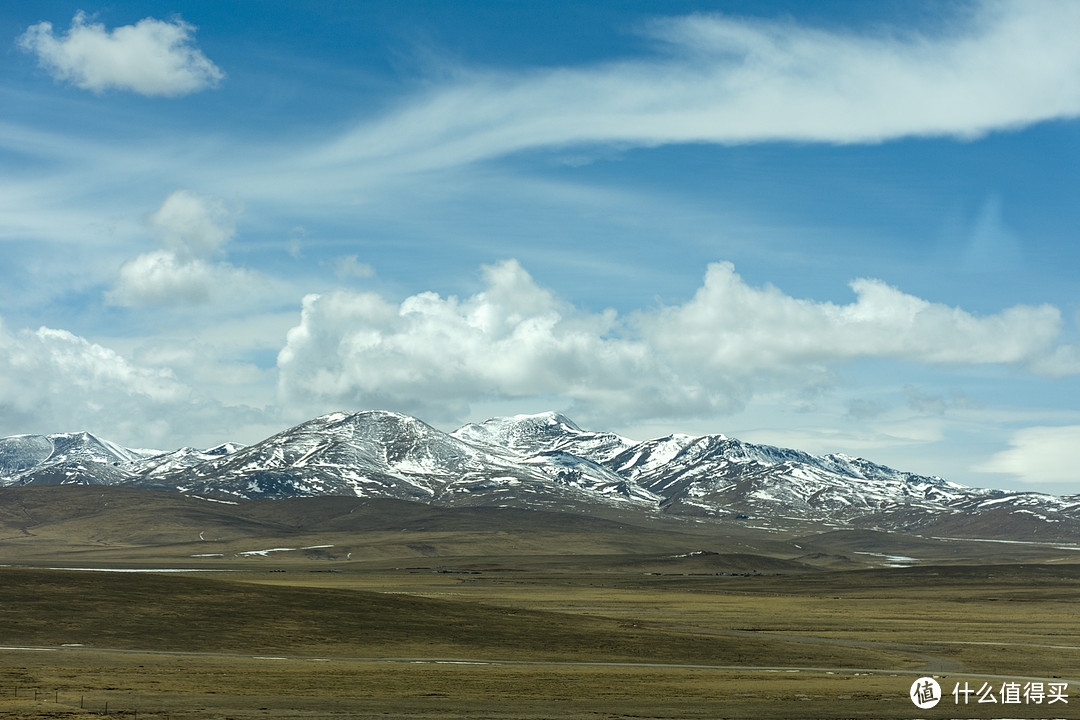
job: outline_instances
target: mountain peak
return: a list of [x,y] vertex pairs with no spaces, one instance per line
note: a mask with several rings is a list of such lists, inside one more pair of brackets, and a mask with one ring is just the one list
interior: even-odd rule
[[521,414],[512,416],[491,418],[482,422],[468,424],[459,428],[452,433],[455,437],[470,442],[497,446],[524,453],[532,453],[553,449],[566,438],[584,432],[574,422],[562,414],[552,411],[534,414]]
[[501,424],[508,427],[516,428],[519,433],[529,433],[552,435],[571,434],[584,432],[581,427],[568,417],[556,411],[546,411],[541,413],[529,414],[522,414],[501,418],[492,418],[484,423]]
[[513,420],[523,423],[545,423],[548,425],[559,425],[568,427],[574,430],[581,430],[581,428],[568,417],[556,411],[546,411],[541,413],[529,414],[520,414],[512,416]]
[[392,433],[408,432],[412,434],[438,431],[426,423],[412,416],[388,410],[365,410],[356,412],[335,412],[322,415],[283,432],[290,435],[296,432],[342,433],[355,437],[374,437]]
[[314,423],[326,425],[345,423],[357,423],[385,421],[400,422],[421,422],[417,418],[395,411],[375,409],[351,412],[341,411],[332,412],[317,417],[303,424]]
[[633,445],[633,441],[612,433],[598,433],[584,430],[563,414],[553,411],[492,418],[483,422],[466,425],[451,433],[454,437],[474,444],[497,447],[524,456],[556,452],[566,452],[599,463],[603,463]]
[[213,456],[223,456],[232,454],[246,447],[245,445],[233,442],[225,442],[202,451],[202,455]]

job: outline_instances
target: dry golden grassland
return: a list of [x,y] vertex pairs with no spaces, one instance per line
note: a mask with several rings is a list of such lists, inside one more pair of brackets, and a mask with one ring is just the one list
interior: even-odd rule
[[[143,717],[202,718],[505,718],[513,720],[621,718],[826,717],[904,717],[911,706],[906,697],[910,677],[861,675],[842,676],[819,673],[769,673],[730,671],[608,667],[496,666],[202,658],[160,658],[135,655],[121,657],[86,654],[55,659],[39,655],[30,658],[24,672],[60,689],[58,704],[51,695],[34,703],[28,690],[22,690],[21,713],[6,717],[50,717],[47,713],[77,713],[80,702],[98,718],[107,701],[114,717],[129,717],[134,709]],[[0,707],[11,714],[13,701],[5,700]]]
[[[508,570],[467,574],[341,567],[335,574],[292,563],[235,574],[194,577],[11,569],[0,571],[0,635],[7,645],[52,647],[78,642],[83,648],[0,653],[0,718],[78,717],[78,702],[98,713],[105,708],[180,718],[335,717],[467,718],[1002,717],[1000,708],[972,705],[957,716],[951,696],[940,712],[915,710],[906,692],[919,673],[976,684],[989,675],[1043,679],[1080,677],[1080,651],[1076,611],[1077,566],[1007,566],[879,570],[751,577],[646,575],[615,572]],[[1070,717],[1080,697],[1067,707],[1018,707],[1007,717]],[[169,651],[174,654],[99,652],[90,648]]]
[[[444,510],[336,499],[218,505],[173,495],[92,489],[34,489],[0,493],[0,565],[0,587],[0,718],[157,718],[214,719],[291,718],[474,719],[753,718],[1080,717],[1080,568],[1072,554],[1050,545],[948,543],[855,531],[811,537],[754,532],[735,526],[661,522],[640,526],[622,520],[476,509]],[[1031,681],[1069,683],[1069,704],[955,704],[950,689],[965,680],[973,686]],[[914,678],[936,675],[947,695],[937,708],[919,711],[907,697]],[[920,555],[914,568],[865,568],[851,551]],[[159,574],[49,570],[53,567],[200,568],[226,572]]]

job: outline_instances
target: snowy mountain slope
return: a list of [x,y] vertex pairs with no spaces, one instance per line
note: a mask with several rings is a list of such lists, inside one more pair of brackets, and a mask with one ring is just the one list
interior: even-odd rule
[[132,470],[147,479],[156,477],[167,476],[177,471],[207,462],[213,461],[236,452],[245,446],[234,443],[224,443],[209,449],[202,450],[186,447],[173,451],[150,456],[139,460],[133,464]]
[[898,504],[924,504],[929,507],[951,503],[976,491],[933,477],[925,477],[895,470],[863,460],[840,455],[813,456],[801,451],[747,443],[721,435],[694,437],[675,435],[641,443],[612,458],[607,464],[612,469],[664,498],[666,504],[691,502],[697,505],[724,508],[741,513],[774,514],[779,511],[815,517],[846,518]]
[[556,451],[524,456],[509,448],[483,443],[471,443],[436,429],[413,417],[386,411],[371,411],[352,414],[336,413],[319,417],[228,455],[156,475],[155,480],[182,491],[231,495],[238,497],[282,497],[316,495],[352,495],[364,497],[387,497],[433,503],[460,504],[465,496],[521,496],[524,504],[541,496],[581,501],[583,493],[596,499],[623,500],[642,498],[653,504],[658,499],[643,491],[625,487],[623,479],[598,464]]
[[367,412],[358,414],[335,413],[310,420],[243,449],[184,469],[163,478],[182,491],[215,492],[242,497],[278,497],[339,494],[366,496],[385,488],[387,496],[428,501],[442,484],[450,479],[468,475],[480,469],[479,451],[457,441],[414,418],[390,412]]
[[696,480],[681,487],[671,500],[694,503],[756,516],[782,515],[816,519],[847,520],[874,513],[881,513],[901,508],[917,508],[925,512],[939,511],[962,499],[966,499],[973,490],[956,490],[946,493],[930,484],[904,480],[853,478],[790,461],[773,465],[763,465],[757,462],[727,466],[723,479],[710,481]]
[[42,435],[20,435],[0,439],[0,485],[49,484],[79,483],[84,484],[113,484],[133,476],[129,469],[131,465],[151,455],[156,455],[157,451],[128,449],[86,432]]
[[520,415],[502,418],[493,418],[480,423],[466,425],[454,431],[453,436],[469,443],[507,449],[524,456],[535,455],[546,452],[560,451],[599,463],[603,463],[634,445],[633,441],[612,433],[599,433],[584,431],[568,418],[554,411],[531,415]]
[[1080,498],[966,488],[937,477],[920,476],[844,455],[815,456],[796,450],[747,443],[721,435],[694,436],[678,435],[635,443],[615,434],[588,432],[557,412],[496,418],[445,433],[413,417],[386,411],[329,414],[298,425],[248,447],[225,445],[203,451],[186,448],[168,453],[129,450],[87,434],[22,436],[0,439],[0,485],[81,483],[163,488],[182,492],[241,498],[275,498],[324,495],[394,498],[437,505],[493,505],[531,509],[610,507],[637,508],[644,512],[717,517],[735,521],[784,518],[863,527],[957,533],[985,533],[1000,526],[1016,536],[1069,537],[1080,535]]

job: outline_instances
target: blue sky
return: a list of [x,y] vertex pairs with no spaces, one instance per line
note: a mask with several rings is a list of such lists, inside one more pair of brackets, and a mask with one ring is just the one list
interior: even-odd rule
[[490,416],[557,409],[590,427],[638,438],[712,432],[817,452],[842,452],[976,486],[1076,493],[1075,447],[1080,447],[1080,313],[1075,276],[1080,261],[1080,4],[1049,2],[324,2],[177,2],[22,2],[0,11],[0,434],[88,430],[133,447],[207,446],[228,439],[250,442],[325,411],[385,408],[411,413],[445,429]]

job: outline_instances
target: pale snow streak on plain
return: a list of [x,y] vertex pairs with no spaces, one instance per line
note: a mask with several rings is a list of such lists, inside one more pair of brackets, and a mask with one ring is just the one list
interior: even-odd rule
[[224,78],[224,73],[193,44],[195,27],[179,19],[168,21],[146,18],[133,25],[119,27],[109,32],[102,24],[89,22],[87,15],[80,11],[74,17],[67,33],[57,37],[51,23],[43,21],[28,28],[17,41],[20,48],[37,56],[39,62],[54,78],[97,93],[112,89],[126,90],[149,96],[181,96],[214,86]]
[[472,401],[557,396],[576,402],[575,413],[589,421],[608,423],[736,412],[765,384],[780,380],[788,389],[819,381],[835,363],[862,358],[891,358],[931,364],[1029,364],[1050,352],[1062,329],[1057,308],[1016,306],[982,318],[959,309],[925,301],[871,279],[852,282],[856,301],[844,305],[793,298],[774,287],[751,287],[726,262],[710,265],[702,287],[686,303],[619,316],[613,311],[587,314],[540,287],[516,261],[506,261],[483,269],[486,289],[464,300],[425,292],[395,304],[374,293],[339,292],[305,298],[300,324],[290,331],[278,360],[282,401],[312,411],[327,407],[386,406],[431,416],[464,414]]

